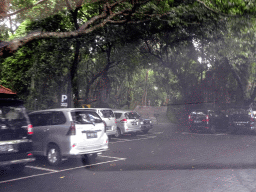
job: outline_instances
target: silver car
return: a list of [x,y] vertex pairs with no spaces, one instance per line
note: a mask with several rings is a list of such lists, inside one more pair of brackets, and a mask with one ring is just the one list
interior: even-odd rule
[[91,108],[89,109],[94,109],[99,115],[104,122],[105,122],[106,126],[106,132],[108,136],[111,136],[116,134],[117,128],[116,119],[114,114],[112,110],[113,109],[107,108]]
[[125,110],[113,110],[114,113],[117,121],[117,131],[115,136],[118,137],[119,137],[123,134],[127,133],[136,134],[137,132],[141,132],[141,125],[142,123],[140,119],[140,115],[135,111]]
[[87,158],[89,154],[92,158],[96,158],[98,153],[108,150],[108,137],[106,133],[106,129],[105,125],[102,120],[97,113],[93,110],[82,108],[83,109],[75,108],[62,108],[58,109],[53,109],[37,111],[30,113],[29,117],[34,128],[33,143],[33,152],[35,155],[46,156],[47,160],[50,165],[57,165],[61,162],[63,158],[67,158],[71,156],[76,156],[80,155]]

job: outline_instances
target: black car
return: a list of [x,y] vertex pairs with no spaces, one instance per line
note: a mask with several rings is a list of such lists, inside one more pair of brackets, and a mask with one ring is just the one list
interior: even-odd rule
[[35,160],[31,152],[32,150],[32,139],[33,129],[28,117],[22,101],[15,99],[2,98],[4,99],[0,99],[0,166],[3,167],[9,166],[8,167],[15,171],[22,171],[27,163]]
[[229,116],[229,132],[232,133],[236,133],[241,132],[239,133],[251,132],[255,132],[256,130],[255,118],[254,117],[252,112],[248,109],[234,109],[230,111]]
[[228,118],[225,114],[218,110],[202,109],[198,109],[190,112],[188,119],[189,130],[192,132],[202,131],[206,131],[212,133],[216,133],[216,131],[227,131],[228,129]]
[[149,130],[153,128],[153,123],[151,119],[145,119],[141,118],[141,128],[142,132],[146,134],[146,132],[147,134]]

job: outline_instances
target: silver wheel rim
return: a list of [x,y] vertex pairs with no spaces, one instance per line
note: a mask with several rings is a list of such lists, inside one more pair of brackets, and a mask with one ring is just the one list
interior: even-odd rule
[[58,160],[57,157],[58,156],[57,153],[56,149],[52,148],[51,148],[48,153],[48,158],[49,162],[54,163]]

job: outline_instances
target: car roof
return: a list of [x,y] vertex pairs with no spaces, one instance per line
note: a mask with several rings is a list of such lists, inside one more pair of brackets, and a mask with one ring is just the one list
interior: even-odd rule
[[39,110],[31,112],[30,114],[40,112],[45,112],[58,111],[69,112],[79,110],[79,111],[83,110],[90,111],[96,111],[90,108],[54,108],[56,109],[51,109]]
[[113,110],[110,108],[86,108],[88,109],[101,110]]
[[122,113],[127,112],[136,112],[137,114],[137,111],[129,110],[124,110],[114,109],[113,112],[118,112]]

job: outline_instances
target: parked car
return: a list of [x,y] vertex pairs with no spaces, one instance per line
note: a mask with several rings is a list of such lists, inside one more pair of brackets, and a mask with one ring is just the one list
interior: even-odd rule
[[192,132],[196,132],[200,130],[202,131],[206,131],[211,133],[215,133],[217,131],[227,131],[228,127],[228,118],[225,114],[220,111],[216,110],[200,109],[195,110],[191,111],[188,117],[189,129]]
[[105,125],[102,120],[97,113],[93,110],[86,108],[61,108],[59,109],[55,109],[43,110],[30,113],[29,116],[33,125],[34,129],[33,142],[34,144],[33,151],[35,155],[46,156],[47,161],[51,165],[56,165],[60,164],[62,160],[69,157],[81,155],[81,156],[87,158],[89,155],[96,159],[98,153],[108,150],[108,138],[106,133],[106,129]]
[[1,167],[5,166],[9,166],[12,170],[17,171],[22,171],[27,163],[35,160],[35,159],[32,153],[32,140],[31,138],[33,133],[33,129],[32,125],[31,125],[22,101],[14,99],[0,99],[0,165]]
[[106,125],[106,132],[108,136],[113,136],[115,135],[117,130],[116,119],[114,114],[112,110],[113,109],[107,108],[92,108],[90,109],[94,109],[105,123]]
[[140,116],[136,111],[124,110],[113,110],[114,113],[116,118],[117,124],[117,130],[115,136],[118,137],[119,137],[124,134],[128,133],[135,134],[141,131],[141,126],[142,122],[140,118]]
[[145,119],[141,118],[141,128],[142,132],[146,134],[146,132],[147,134],[149,130],[153,128],[153,123],[151,119]]
[[230,133],[245,132],[251,131],[255,132],[256,131],[256,127],[255,120],[253,113],[247,109],[234,109],[230,111],[229,118],[229,131]]

